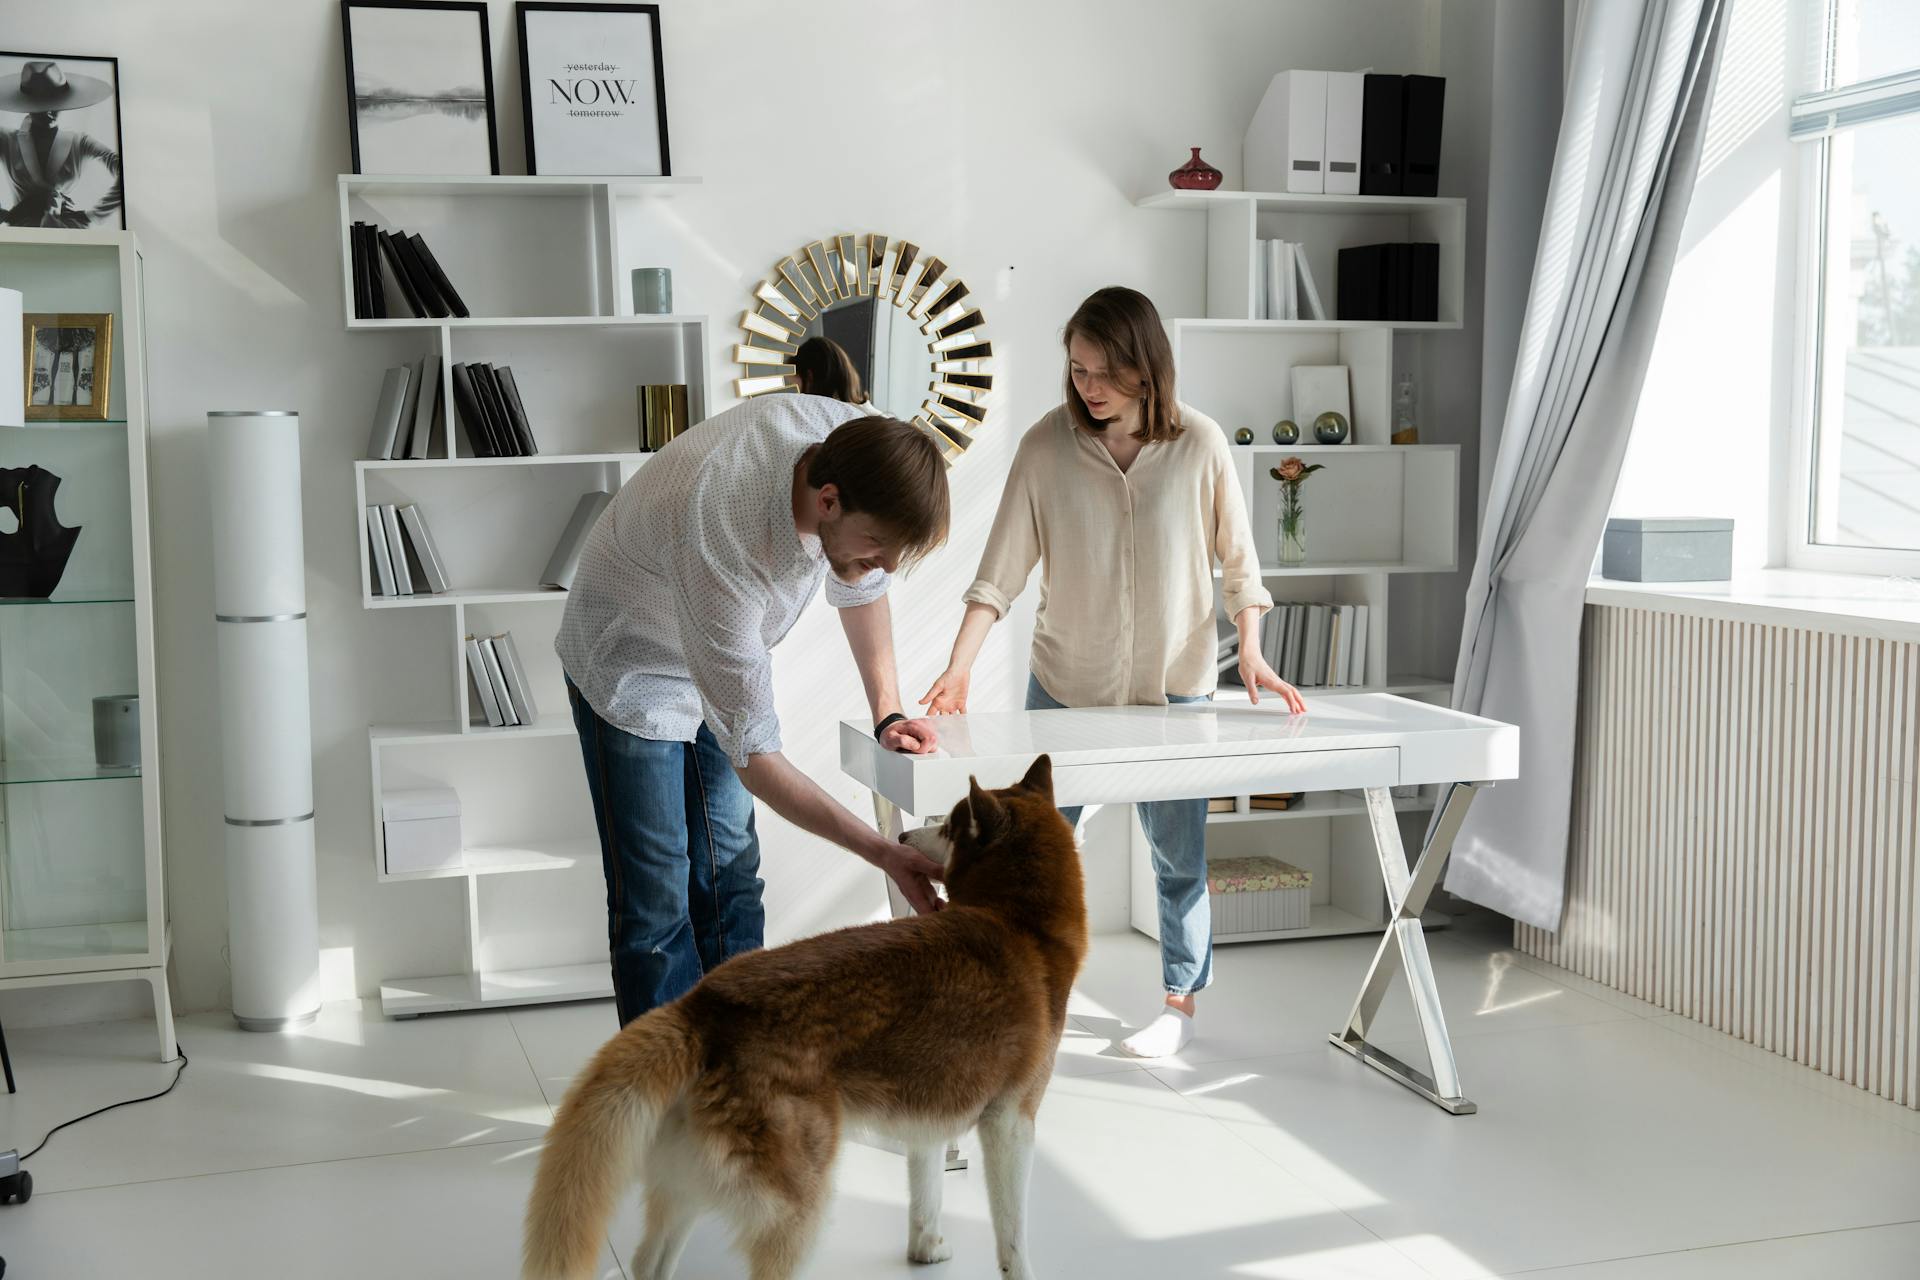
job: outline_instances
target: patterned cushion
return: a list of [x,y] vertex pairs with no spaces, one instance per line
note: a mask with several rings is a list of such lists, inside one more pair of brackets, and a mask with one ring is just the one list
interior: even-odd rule
[[1312,884],[1311,873],[1274,858],[1262,856],[1252,856],[1210,860],[1207,865],[1209,890],[1214,893],[1235,893],[1307,888]]

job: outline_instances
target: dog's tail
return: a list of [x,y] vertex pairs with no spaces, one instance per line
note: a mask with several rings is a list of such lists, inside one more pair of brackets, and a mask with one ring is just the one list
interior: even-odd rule
[[638,1018],[604,1046],[570,1089],[549,1132],[525,1219],[524,1274],[527,1280],[574,1280],[591,1276],[602,1252],[616,1196],[636,1177],[641,1153],[652,1142],[662,1113],[697,1074],[700,1057],[698,1037],[679,1008],[667,1005]]

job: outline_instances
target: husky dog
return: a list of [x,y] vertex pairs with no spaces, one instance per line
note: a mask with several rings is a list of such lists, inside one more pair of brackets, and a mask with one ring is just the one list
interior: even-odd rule
[[847,1126],[897,1139],[909,1149],[908,1258],[930,1264],[952,1256],[940,1230],[941,1180],[947,1143],[971,1127],[979,1130],[1001,1275],[1032,1280],[1023,1220],[1036,1117],[1065,1023],[1069,993],[1088,947],[1083,879],[1073,833],[1054,807],[1050,759],[1041,755],[1020,784],[993,792],[974,785],[942,825],[902,837],[943,864],[950,905],[935,914],[842,930],[730,959],[681,999],[637,1018],[605,1045],[569,1090],[548,1137],[527,1213],[524,1258],[526,1280],[588,1280],[594,1273],[617,1194],[635,1179],[645,1184],[646,1235],[633,1260],[634,1280],[669,1280],[696,1219],[713,1210],[729,1219],[755,1280],[786,1280],[802,1266],[822,1221],[841,1132]]

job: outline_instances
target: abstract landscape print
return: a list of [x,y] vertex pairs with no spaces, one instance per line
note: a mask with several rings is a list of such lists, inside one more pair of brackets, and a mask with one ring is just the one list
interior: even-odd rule
[[341,0],[355,172],[363,174],[497,174],[499,169],[487,17],[485,4],[421,0]]

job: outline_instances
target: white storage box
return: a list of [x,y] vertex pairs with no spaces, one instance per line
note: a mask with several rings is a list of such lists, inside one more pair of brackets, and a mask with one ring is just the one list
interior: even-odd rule
[[384,836],[386,873],[392,875],[462,867],[464,860],[461,838],[459,797],[452,788],[422,788],[384,792],[381,800]]
[[1311,917],[1311,873],[1272,857],[1252,856],[1208,860],[1207,869],[1214,936],[1307,928]]

